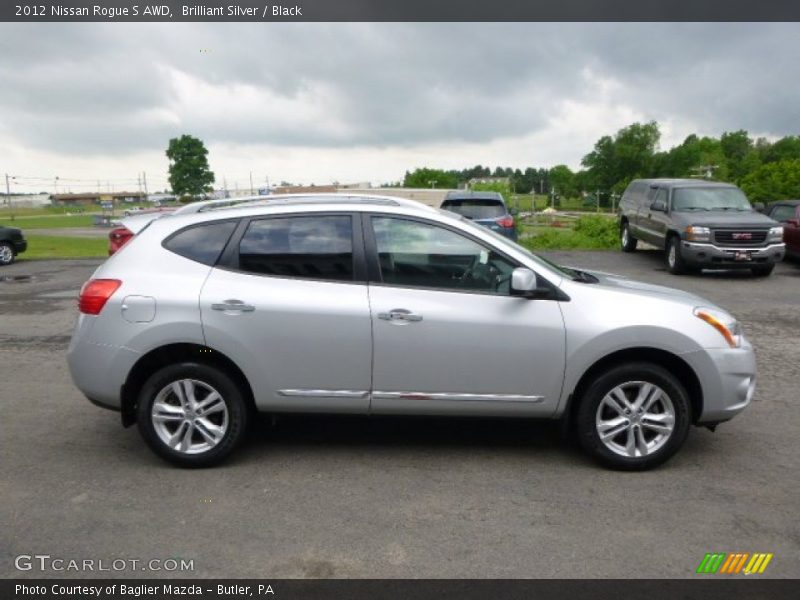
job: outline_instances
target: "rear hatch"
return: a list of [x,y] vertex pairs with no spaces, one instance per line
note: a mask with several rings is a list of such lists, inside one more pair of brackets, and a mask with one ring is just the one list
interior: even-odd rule
[[499,226],[497,222],[508,214],[507,210],[503,202],[497,199],[475,198],[468,199],[447,199],[442,203],[441,208],[448,211],[453,212],[484,226]]

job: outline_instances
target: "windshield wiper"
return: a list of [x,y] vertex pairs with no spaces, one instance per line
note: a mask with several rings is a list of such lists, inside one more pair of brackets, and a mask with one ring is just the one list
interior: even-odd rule
[[586,283],[595,284],[599,282],[598,278],[584,271],[579,270],[575,269],[571,269],[575,274],[572,280],[578,282]]

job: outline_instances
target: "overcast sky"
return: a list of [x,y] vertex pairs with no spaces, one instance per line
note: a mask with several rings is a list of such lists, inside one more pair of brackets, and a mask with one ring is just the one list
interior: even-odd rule
[[0,174],[18,175],[13,191],[53,191],[53,177],[60,177],[59,191],[104,187],[136,189],[136,174],[146,170],[150,190],[165,188],[167,163],[164,151],[170,138],[187,132],[204,140],[219,184],[248,188],[251,170],[255,185],[283,180],[306,183],[400,180],[405,170],[420,166],[461,168],[477,164],[519,167],[567,164],[575,169],[597,139],[635,121],[658,120],[662,130],[662,147],[668,148],[693,132],[711,135],[744,127],[754,135],[777,136],[800,133],[800,84],[796,83],[800,53],[800,24],[787,24],[45,24],[25,25],[0,23]]

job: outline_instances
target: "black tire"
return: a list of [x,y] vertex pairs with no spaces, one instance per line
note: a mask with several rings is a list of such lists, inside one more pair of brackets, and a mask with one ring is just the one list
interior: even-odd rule
[[628,253],[633,252],[637,249],[638,240],[631,234],[630,230],[629,223],[626,221],[621,224],[620,231],[620,242],[622,251]]
[[775,267],[774,263],[767,265],[761,265],[753,267],[751,269],[752,274],[757,277],[766,277],[770,275],[773,271]]
[[665,261],[668,271],[673,274],[678,275],[685,274],[691,271],[697,271],[688,266],[682,254],[679,236],[672,234],[668,236],[665,248]]
[[[576,432],[579,443],[593,458],[613,469],[633,471],[650,469],[661,464],[677,452],[686,440],[691,423],[691,411],[688,395],[679,381],[667,370],[653,363],[641,362],[615,366],[591,381],[580,399],[576,419]],[[629,404],[635,407],[635,395],[640,388],[635,387],[642,382],[656,386],[663,392],[653,403],[649,411],[639,415],[624,416],[621,412],[612,410],[606,396],[621,386]],[[611,423],[614,418],[622,420],[620,433],[606,441],[601,440],[599,429]],[[650,428],[657,419],[669,419],[671,415],[673,422],[670,434],[656,432]],[[633,456],[618,453],[627,451],[620,443],[630,441],[632,435],[634,441]],[[640,438],[642,442],[640,447],[647,451],[643,455],[637,447]],[[599,419],[604,419],[606,423],[598,424]],[[616,426],[608,431],[613,433]],[[640,417],[645,424],[640,424]]]
[[[184,362],[162,368],[147,379],[140,392],[137,407],[137,422],[141,435],[152,450],[166,460],[183,467],[206,467],[219,463],[232,453],[245,436],[249,414],[248,407],[241,389],[227,374],[215,367],[195,362]],[[190,384],[179,385],[185,396],[185,385],[192,386],[196,402],[191,409],[181,408],[183,404],[171,383],[190,380]],[[177,449],[170,446],[163,437],[179,433],[179,427],[184,434],[177,437],[186,438],[188,429],[188,447],[184,450],[181,443]],[[158,424],[153,414],[153,406],[158,398],[160,406],[171,410],[162,410],[161,414],[168,415],[168,420]],[[203,451],[202,445],[210,445],[209,437],[219,436],[218,440]],[[204,414],[202,406],[204,400],[211,402]],[[212,391],[216,392],[221,399],[212,401]],[[220,400],[225,409],[218,407]]]
[[13,245],[7,242],[0,242],[0,266],[8,265],[14,262],[16,255]]

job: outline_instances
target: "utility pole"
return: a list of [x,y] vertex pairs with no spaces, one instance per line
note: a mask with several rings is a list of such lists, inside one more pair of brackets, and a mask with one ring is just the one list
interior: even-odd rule
[[5,176],[6,190],[6,204],[7,202],[9,206],[9,208],[11,203],[10,192],[9,176],[6,172]]
[[551,206],[555,211],[555,198],[556,192],[555,187],[551,187],[550,193],[551,195]]
[[253,182],[252,171],[249,172],[250,188],[250,193],[251,197],[255,192],[254,191]]
[[600,213],[600,194],[599,190],[600,189],[596,190],[596,212]]
[[146,172],[143,171],[142,174],[143,185],[144,189],[145,199],[146,201],[148,197],[148,191],[146,177]]

